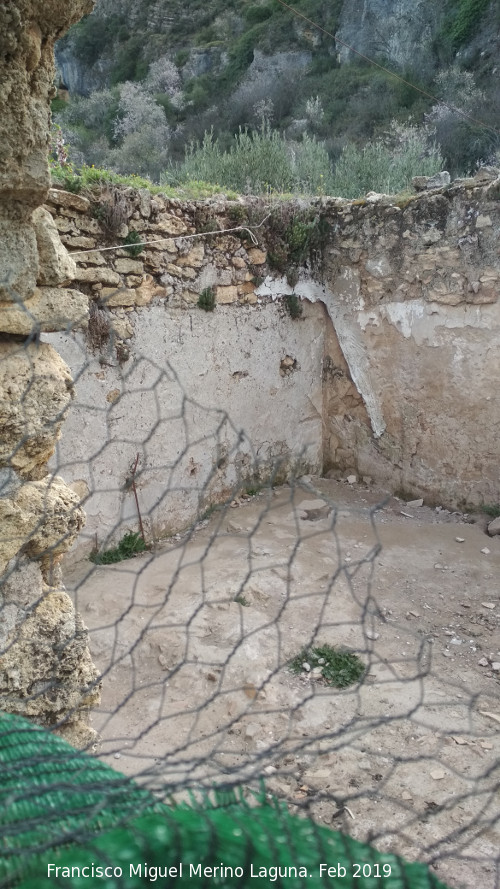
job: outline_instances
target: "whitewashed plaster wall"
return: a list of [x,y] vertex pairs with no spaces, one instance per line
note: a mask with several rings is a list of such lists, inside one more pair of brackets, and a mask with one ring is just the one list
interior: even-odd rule
[[89,353],[83,334],[54,334],[48,337],[74,371],[76,396],[54,459],[57,469],[85,500],[86,527],[78,543],[80,553],[112,535],[116,541],[126,528],[138,528],[134,493],[126,486],[130,467],[139,453],[137,489],[140,506],[149,535],[158,536],[184,528],[212,503],[227,497],[241,485],[254,488],[259,480],[276,476],[282,481],[290,470],[321,472],[323,395],[322,374],[325,321],[322,306],[306,305],[302,318],[293,321],[280,305],[268,304],[256,306],[218,306],[215,311],[168,309],[163,305],[144,306],[128,316],[134,330],[129,361],[122,367],[110,352],[109,361]]

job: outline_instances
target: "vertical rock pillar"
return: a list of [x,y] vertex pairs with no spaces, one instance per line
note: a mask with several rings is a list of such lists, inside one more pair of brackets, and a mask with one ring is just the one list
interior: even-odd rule
[[94,5],[88,0],[9,0],[0,3],[0,636],[0,709],[24,715],[56,730],[77,746],[92,744],[95,733],[86,725],[85,714],[98,700],[97,673],[89,655],[87,632],[69,597],[58,582],[58,562],[74,540],[85,520],[78,498],[62,479],[50,475],[47,467],[74,391],[69,368],[51,346],[43,341],[43,333],[85,323],[88,312],[86,297],[77,291],[66,289],[75,274],[74,263],[61,243],[49,214],[42,206],[49,189],[48,155],[51,99],[54,79],[53,42]]

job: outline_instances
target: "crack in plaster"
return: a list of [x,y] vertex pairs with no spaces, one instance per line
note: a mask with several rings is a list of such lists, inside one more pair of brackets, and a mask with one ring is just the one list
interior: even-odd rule
[[375,437],[379,439],[386,429],[386,425],[378,398],[372,386],[370,378],[370,365],[365,346],[360,336],[347,312],[347,305],[342,305],[342,284],[344,284],[350,298],[353,291],[359,296],[357,282],[348,274],[351,270],[346,268],[338,280],[335,293],[326,286],[312,280],[301,280],[292,291],[285,278],[273,278],[269,275],[255,293],[260,297],[270,297],[273,301],[278,297],[293,293],[300,298],[315,302],[319,301],[324,304],[333,324],[353,382],[363,399]]

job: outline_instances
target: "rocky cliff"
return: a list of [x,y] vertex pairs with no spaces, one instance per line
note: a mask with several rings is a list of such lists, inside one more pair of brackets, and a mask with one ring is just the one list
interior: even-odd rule
[[89,655],[86,631],[59,579],[58,563],[85,523],[79,498],[62,479],[49,473],[47,463],[54,450],[63,421],[74,394],[70,370],[50,344],[41,341],[41,333],[85,322],[88,310],[85,294],[67,288],[77,267],[64,249],[49,213],[41,207],[49,190],[48,148],[50,99],[53,95],[54,68],[53,49],[55,40],[82,15],[92,9],[90,0],[25,0],[0,5],[0,254],[0,512],[2,535],[0,543],[0,707],[55,727],[75,744],[84,745],[92,742],[94,735],[81,716],[98,698],[97,675]]
[[[217,0],[187,8],[177,1],[166,5],[158,0],[138,1],[97,0],[95,11],[90,19],[57,45],[56,52],[59,69],[70,90],[86,93],[122,78],[118,69],[123,46],[144,63],[143,72],[152,60],[167,52],[173,60],[180,52],[183,57],[176,60],[185,79],[211,72],[210,50],[223,48],[226,66],[235,58],[235,45],[244,38],[246,53],[239,66],[241,74],[252,61],[252,51],[256,48],[270,55],[283,50],[315,50],[316,54],[329,53],[333,59],[337,52],[340,63],[356,61],[356,57],[345,43],[357,51],[386,62],[396,70],[412,72],[419,81],[450,60],[455,52],[468,57],[469,67],[485,69],[485,63],[498,47],[499,25],[496,4],[490,0],[464,0],[461,4],[448,1],[438,5],[429,0],[338,0],[312,3],[308,0],[296,0],[295,9],[339,37],[339,44],[275,3],[243,3],[240,9],[230,10]],[[186,65],[187,59],[199,57],[201,52],[206,62],[200,67]],[[476,57],[481,50],[481,63]]]
[[[499,141],[495,136],[500,105],[496,74],[500,37],[500,20],[497,5],[489,0],[451,0],[439,5],[427,0],[297,0],[296,7],[310,21],[299,18],[274,0],[258,3],[244,2],[234,9],[220,0],[190,4],[188,12],[178,0],[168,4],[98,0],[95,12],[77,25],[56,49],[61,79],[70,88],[70,103],[54,105],[77,164],[84,162],[120,172],[146,174],[157,182],[167,170],[168,181],[176,182],[187,147],[213,130],[225,151],[240,128],[256,131],[265,125],[281,132],[292,150],[305,134],[318,139],[328,154],[328,164],[336,166],[344,148],[364,146],[370,139],[390,140],[393,124],[420,127],[426,158],[436,143],[452,176],[467,175],[481,163],[494,163]],[[470,114],[487,126],[480,126],[447,108],[444,102]],[[390,72],[404,76],[403,82]]]

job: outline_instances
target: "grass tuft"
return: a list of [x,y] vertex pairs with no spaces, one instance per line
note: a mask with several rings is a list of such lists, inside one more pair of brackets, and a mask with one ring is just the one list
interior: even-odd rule
[[99,565],[113,564],[128,559],[132,558],[136,555],[143,552],[147,549],[145,542],[139,533],[133,532],[127,532],[117,546],[108,550],[102,552],[94,551],[89,557],[92,562]]
[[314,674],[315,678],[322,680],[329,686],[339,688],[345,688],[357,683],[365,673],[365,666],[358,656],[344,648],[336,648],[328,644],[308,648],[305,648],[291,660],[289,666],[292,673],[297,674],[304,673],[303,663],[309,664],[311,671],[316,667],[322,667],[322,674]]
[[203,289],[200,295],[197,303],[198,307],[202,309],[207,312],[213,312],[215,308],[216,302],[216,297],[214,289],[212,287],[208,287]]

